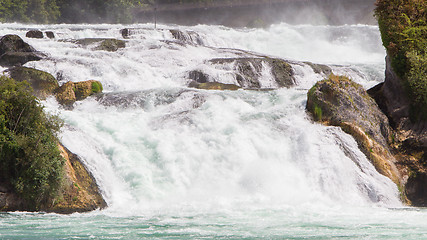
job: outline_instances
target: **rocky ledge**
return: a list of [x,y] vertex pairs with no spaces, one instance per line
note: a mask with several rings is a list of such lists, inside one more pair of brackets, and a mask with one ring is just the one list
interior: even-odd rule
[[[204,70],[193,70],[188,73],[188,78],[193,81],[188,86],[198,88],[205,88],[205,86],[214,86],[221,88],[219,85],[227,84],[231,84],[238,88],[251,89],[273,89],[285,87],[288,88],[295,85],[294,71],[291,65],[287,61],[278,58],[260,57],[245,57],[241,58],[222,58],[212,59],[204,63],[208,66],[215,69],[214,73],[222,73],[219,75],[210,74]],[[267,75],[271,75],[272,82],[263,83],[262,78]],[[225,80],[229,82],[220,82]]]
[[65,160],[64,169],[64,175],[62,185],[58,192],[57,197],[50,203],[44,205],[39,209],[34,209],[30,206],[34,205],[27,202],[12,191],[11,186],[0,181],[0,211],[35,211],[33,210],[48,212],[52,212],[64,214],[68,214],[76,212],[85,212],[105,208],[107,205],[102,196],[94,178],[82,163],[81,159],[76,155],[72,153],[62,145],[57,145],[60,151]]
[[[332,125],[340,127],[355,138],[360,148],[380,173],[388,177],[399,186],[402,196],[402,200],[413,206],[426,206],[427,200],[427,194],[425,188],[427,184],[426,169],[427,171],[425,148],[420,141],[414,138],[414,133],[408,135],[407,132],[398,127],[393,129],[394,124],[389,124],[389,118],[394,119],[381,111],[374,99],[364,90],[362,86],[353,82],[346,77],[330,75],[328,79],[319,82],[308,92],[307,109],[312,115],[315,120],[327,125]],[[377,95],[377,99],[381,100],[379,105],[383,104],[385,99]]]

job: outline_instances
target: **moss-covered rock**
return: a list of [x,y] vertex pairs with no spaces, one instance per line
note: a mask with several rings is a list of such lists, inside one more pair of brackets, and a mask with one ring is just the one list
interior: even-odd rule
[[403,184],[399,172],[395,164],[396,161],[389,149],[388,143],[392,141],[392,132],[389,126],[388,119],[380,110],[375,102],[360,85],[353,82],[348,78],[341,76],[330,75],[329,79],[318,82],[308,93],[307,110],[313,115],[316,120],[335,126],[339,126],[346,132],[352,135],[356,140],[360,148],[371,161],[378,171],[392,180],[399,185]]
[[68,82],[64,84],[55,91],[55,96],[58,102],[63,105],[68,106],[72,106],[76,100],[76,98],[74,90],[74,83],[72,82]]
[[116,51],[121,48],[125,48],[126,46],[126,42],[122,40],[106,38],[86,38],[82,39],[73,40],[71,41],[75,43],[86,47],[89,46],[93,47],[94,50],[100,50],[113,52]]
[[32,68],[22,67],[15,67],[8,70],[11,77],[17,81],[27,81],[31,86],[34,90],[35,96],[40,99],[44,99],[50,95],[53,95],[54,91],[59,87],[57,80],[49,73]]
[[61,104],[69,107],[73,105],[75,101],[83,100],[89,96],[99,93],[101,93],[103,89],[102,85],[99,81],[91,80],[86,81],[78,82],[68,82],[64,84],[55,91],[55,95],[58,102]]
[[101,50],[113,52],[116,51],[121,48],[125,48],[126,46],[126,45],[125,41],[116,39],[105,39],[100,43],[98,47],[94,48],[97,50]]

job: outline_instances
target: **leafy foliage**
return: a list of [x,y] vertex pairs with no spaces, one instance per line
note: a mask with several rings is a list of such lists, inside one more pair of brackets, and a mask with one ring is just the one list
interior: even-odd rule
[[7,182],[13,186],[15,192],[25,199],[29,203],[29,207],[36,210],[54,197],[60,186],[62,177],[64,160],[60,155],[57,145],[57,139],[56,135],[63,123],[57,117],[48,115],[44,113],[43,108],[32,94],[32,90],[26,82],[17,82],[13,79],[2,76],[0,78],[0,182]]
[[59,8],[55,0],[0,0],[0,21],[7,21],[30,22],[47,23],[56,21],[60,15]]
[[427,1],[423,0],[378,0],[375,12],[379,25],[383,42],[391,58],[394,71],[402,78],[407,88],[408,94],[412,101],[412,111],[415,118],[420,118],[427,119],[427,51]]

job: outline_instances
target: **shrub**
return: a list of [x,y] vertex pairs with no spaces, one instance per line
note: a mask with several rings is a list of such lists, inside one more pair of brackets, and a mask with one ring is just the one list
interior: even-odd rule
[[57,146],[57,133],[62,125],[58,117],[47,115],[38,101],[32,94],[32,88],[25,82],[17,82],[13,79],[2,76],[0,78],[0,177],[2,181],[10,184],[18,195],[25,199],[29,208],[36,210],[54,198],[60,186],[62,177],[64,160],[61,156]]
[[412,107],[413,119],[427,119],[427,75],[426,66],[427,58],[426,54],[427,48],[427,26],[426,22],[427,16],[427,1],[423,0],[377,0],[375,14],[378,20],[384,47],[385,46],[390,57],[392,66],[397,75],[402,78],[408,95],[412,102]]

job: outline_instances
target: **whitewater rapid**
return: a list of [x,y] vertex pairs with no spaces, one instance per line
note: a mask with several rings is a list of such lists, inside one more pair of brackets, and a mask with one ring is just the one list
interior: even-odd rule
[[[153,213],[169,214],[179,212],[211,212],[241,209],[323,209],[338,206],[401,207],[397,187],[387,178],[379,174],[358,148],[355,140],[336,127],[327,127],[314,123],[305,111],[306,95],[309,88],[327,76],[315,73],[304,61],[329,65],[335,74],[345,74],[368,89],[383,80],[385,52],[381,45],[378,27],[361,25],[335,26],[321,26],[276,24],[266,29],[234,29],[218,26],[160,26],[156,30],[150,25],[43,25],[30,27],[53,31],[56,39],[31,39],[24,36],[29,27],[17,24],[2,24],[0,35],[16,33],[38,50],[49,55],[46,59],[24,65],[49,72],[62,84],[68,81],[98,80],[103,84],[105,96],[89,98],[75,104],[72,110],[63,109],[52,97],[43,102],[47,111],[58,114],[67,123],[61,133],[61,140],[66,147],[81,157],[96,179],[109,206],[104,212],[120,216],[137,216]],[[219,69],[206,63],[209,59],[245,57],[260,54],[289,60],[296,74],[296,87],[266,91],[208,91],[188,88],[188,72],[195,69],[204,70],[228,83],[233,83],[232,70],[226,65]],[[126,27],[134,31],[126,41],[126,48],[114,52],[96,51],[93,46],[81,46],[70,40],[85,38],[123,38],[119,31]],[[170,28],[197,34],[198,42],[178,42],[171,33]],[[271,87],[271,75],[267,68],[261,80],[266,88]]]

